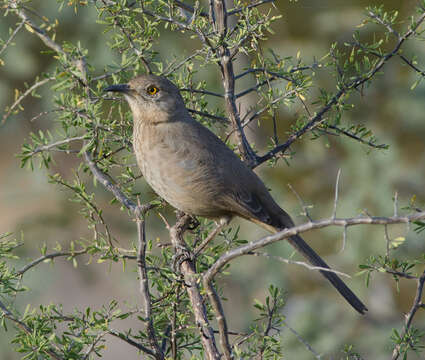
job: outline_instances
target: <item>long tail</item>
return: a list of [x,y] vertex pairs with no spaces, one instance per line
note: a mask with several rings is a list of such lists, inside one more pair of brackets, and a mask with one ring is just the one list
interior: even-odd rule
[[[351,306],[361,314],[364,314],[368,309],[361,301],[348,287],[340,278],[340,277],[333,272],[329,271],[319,270],[332,284],[336,289],[346,300]],[[293,247],[297,250],[314,266],[331,269],[318,254],[299,236],[295,235],[287,239]]]
[[[293,222],[289,215],[277,204],[267,192],[260,197],[253,197],[256,202],[252,201],[255,206],[249,207],[249,213],[239,213],[245,218],[256,223],[271,232],[275,233],[294,226]],[[361,314],[364,314],[368,309],[361,301],[348,287],[335,272],[323,270],[319,270],[331,283],[353,308]],[[286,240],[297,250],[314,266],[331,269],[318,254],[298,235],[293,235]]]

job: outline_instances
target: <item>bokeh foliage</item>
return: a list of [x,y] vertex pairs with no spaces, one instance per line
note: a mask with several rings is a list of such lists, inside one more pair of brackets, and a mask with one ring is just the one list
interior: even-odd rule
[[[423,199],[424,148],[410,148],[404,138],[386,150],[398,132],[392,114],[400,107],[411,107],[410,111],[398,110],[404,115],[399,132],[424,137],[423,115],[414,112],[423,91],[423,56],[421,26],[400,42],[424,15],[422,5],[393,10],[373,5],[365,11],[352,34],[336,42],[329,40],[327,50],[305,56],[302,44],[282,42],[283,2],[252,7],[236,0],[229,9],[231,30],[222,34],[210,22],[207,3],[192,4],[190,8],[183,8],[174,1],[71,1],[44,2],[3,0],[3,10],[12,28],[5,30],[0,45],[3,67],[13,67],[6,57],[15,40],[17,49],[31,43],[46,63],[24,87],[19,83],[12,99],[4,106],[3,129],[12,129],[12,119],[28,118],[31,129],[25,137],[19,156],[22,166],[46,175],[55,190],[64,189],[88,224],[89,231],[72,232],[70,242],[40,241],[41,263],[63,257],[75,266],[91,262],[135,267],[136,247],[132,214],[113,197],[104,193],[91,173],[85,155],[89,154],[99,170],[111,177],[124,195],[135,203],[147,199],[131,149],[132,120],[126,105],[117,101],[109,101],[103,90],[108,83],[120,83],[148,70],[167,75],[181,88],[187,105],[195,118],[218,133],[234,150],[244,154],[223,103],[224,94],[219,71],[223,45],[229,50],[237,70],[235,96],[240,102],[240,124],[246,128],[253,151],[247,150],[247,161],[254,167],[266,162],[272,167],[297,168],[293,179],[302,178],[298,191],[304,196],[332,188],[336,174],[335,158],[348,162],[349,185],[360,188],[359,179],[373,175],[376,168],[381,167],[371,190],[364,186],[363,196],[374,195],[372,209],[392,213],[391,183],[381,181],[403,172],[403,162],[392,154],[412,153],[419,176],[398,178],[407,200],[414,194]],[[3,324],[10,328],[7,318],[19,319],[13,341],[17,350],[30,358],[44,357],[76,358],[103,353],[108,336],[124,339],[128,345],[146,351],[151,345],[144,327],[146,323],[137,301],[134,307],[119,304],[114,297],[98,300],[98,306],[77,307],[72,311],[64,311],[60,305],[22,306],[17,300],[27,288],[22,278],[31,269],[16,260],[22,241],[6,235],[2,240],[2,299],[11,313],[4,312]],[[152,316],[158,338],[163,340],[168,356],[180,348],[182,358],[201,355],[200,336],[188,310],[189,304],[181,279],[173,267],[174,257],[164,234],[157,240],[149,239],[146,259],[153,293]],[[266,296],[267,282],[261,282],[256,321],[240,321],[242,329],[237,331],[235,356],[277,358],[292,351],[282,346],[280,333],[284,326],[282,292],[271,285]],[[389,257],[383,241],[380,247],[367,246],[376,254],[365,262],[367,252],[352,248],[351,263],[360,264],[369,281],[371,273],[388,272],[396,281],[420,273],[423,262],[423,243],[409,233],[416,250],[412,252],[403,236],[390,236],[399,241]],[[252,239],[248,230],[243,236],[235,226],[220,234],[215,243],[198,258],[198,271],[206,270],[224,252]],[[393,309],[387,317],[395,326],[391,337],[390,329],[380,337],[389,349],[399,343],[401,351],[420,350],[422,331],[414,327],[406,334],[401,331],[399,311]],[[368,343],[333,332],[326,351],[353,359],[358,345],[368,359]],[[406,74],[397,89],[410,100],[386,102],[380,98],[382,91],[397,99],[391,79],[397,70]],[[187,240],[190,248],[206,238],[213,225],[211,221],[203,221]],[[357,194],[351,191],[343,197],[354,203],[351,214],[371,205],[357,201]],[[131,326],[121,331],[110,325],[130,318],[135,319]],[[423,206],[413,199],[402,201],[409,213]],[[338,318],[336,309],[327,309],[324,317],[331,325]],[[376,107],[389,116],[381,123],[372,120]],[[161,201],[151,196],[156,212],[170,211]],[[129,224],[126,233],[112,219],[114,213]],[[73,11],[74,24],[62,25],[58,17],[70,18]],[[373,359],[390,351],[383,348],[371,351]],[[313,341],[322,330],[308,326]],[[274,265],[272,278],[281,272],[280,265]],[[300,2],[285,3],[287,7],[305,6]],[[424,223],[418,221],[415,230],[419,235]],[[256,274],[243,270],[245,277],[255,278]],[[227,294],[226,287],[219,283],[220,293]],[[323,209],[320,193],[315,204]],[[402,186],[407,180],[419,185]],[[328,147],[332,148],[325,157],[322,150]],[[24,232],[24,239],[32,236],[32,232]],[[387,158],[375,154],[384,150]],[[232,295],[230,291],[228,306],[232,306]],[[360,151],[362,159],[351,155]],[[319,183],[307,191],[312,181]],[[292,323],[302,323],[303,315]],[[358,320],[360,329],[368,325]],[[332,200],[328,192],[324,201]],[[342,16],[334,13],[333,21]],[[176,329],[174,340],[168,340]],[[298,155],[302,148],[307,155]]]

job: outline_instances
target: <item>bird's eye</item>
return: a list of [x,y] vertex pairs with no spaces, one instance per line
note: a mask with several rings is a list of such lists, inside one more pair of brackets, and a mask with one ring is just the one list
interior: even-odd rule
[[156,86],[152,85],[150,85],[146,90],[147,94],[152,95],[158,94],[159,90]]

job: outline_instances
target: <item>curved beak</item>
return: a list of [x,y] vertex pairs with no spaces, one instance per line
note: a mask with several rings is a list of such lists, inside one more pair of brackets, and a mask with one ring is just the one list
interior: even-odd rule
[[112,85],[104,89],[104,92],[116,92],[127,93],[131,90],[130,89],[129,85],[125,84],[115,84],[117,85]]

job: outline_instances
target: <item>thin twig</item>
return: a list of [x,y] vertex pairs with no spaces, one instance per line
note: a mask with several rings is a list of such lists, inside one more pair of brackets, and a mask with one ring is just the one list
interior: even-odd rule
[[109,334],[124,341],[129,344],[144,352],[149,355],[154,356],[155,355],[153,351],[152,350],[137,342],[131,339],[127,336],[122,333],[112,329],[109,329]]
[[158,360],[164,359],[164,354],[157,340],[153,323],[152,314],[152,302],[149,287],[149,282],[146,267],[146,247],[145,224],[144,214],[140,214],[136,221],[137,226],[138,242],[137,262],[140,286],[140,292],[143,300],[144,312],[144,316],[147,322],[147,337],[152,348],[155,349],[155,358]]
[[197,114],[197,115],[204,116],[211,119],[219,121],[223,123],[228,123],[228,119],[224,117],[219,116],[210,114],[205,112],[198,111],[193,109],[187,109],[190,113]]
[[364,144],[374,148],[381,149],[387,149],[389,145],[385,144],[376,144],[373,142],[365,140],[346,130],[345,130],[333,125],[326,125],[326,129],[327,128],[334,130],[339,134],[334,134],[330,132],[328,132],[332,135],[335,135],[342,134]]
[[5,42],[0,50],[0,55],[2,54],[13,40],[17,34],[23,26],[26,23],[24,22],[26,21],[22,20],[12,33],[6,42]]
[[193,252],[195,258],[199,255],[210,242],[214,239],[216,235],[218,235],[221,231],[228,223],[223,221],[224,222],[219,222],[213,230],[208,235],[202,242],[203,243],[199,244]]
[[302,261],[297,261],[289,259],[284,258],[279,256],[271,255],[266,253],[258,252],[250,252],[246,254],[248,255],[261,256],[271,259],[279,261],[285,263],[285,264],[298,265],[302,266],[310,270],[317,271],[324,271],[334,273],[338,275],[343,276],[349,278],[351,278],[351,276],[345,273],[328,268],[326,268],[318,266],[314,266]]
[[53,259],[57,257],[61,257],[68,256],[73,258],[77,256],[82,255],[87,253],[89,249],[85,247],[85,249],[71,251],[59,252],[52,253],[41,256],[33,261],[26,265],[16,272],[17,275],[21,276],[30,269],[42,262],[46,260]]
[[301,197],[292,186],[289,182],[288,185],[288,186],[297,198],[303,211],[302,215],[306,216],[310,221],[312,221],[312,217],[310,215],[308,211],[309,205],[305,205],[305,204]]
[[16,99],[14,103],[10,106],[7,112],[3,115],[2,120],[0,124],[3,124],[18,105],[20,105],[23,100],[34,91],[48,82],[56,79],[56,77],[48,77],[35,83],[30,87],[23,93],[22,93],[20,97]]
[[38,153],[46,151],[49,151],[54,148],[62,145],[69,144],[69,143],[74,141],[85,140],[87,137],[87,135],[84,135],[80,136],[69,138],[62,140],[49,144],[40,146],[34,149],[29,155],[32,156]]
[[301,336],[297,331],[290,326],[284,321],[281,323],[289,330],[293,333],[299,342],[305,346],[307,350],[311,352],[317,360],[321,360],[322,358],[322,356],[314,350],[310,344],[303,338]]
[[86,150],[83,154],[85,160],[91,171],[96,179],[108,190],[113,193],[113,194],[117,200],[132,212],[135,213],[138,211],[138,207],[136,203],[127,197],[121,190],[113,181],[110,176],[106,174],[101,171],[93,160],[90,154]]
[[413,62],[406,58],[404,55],[400,54],[399,53],[399,57],[408,65],[423,77],[425,77],[425,71],[421,70],[413,64]]
[[334,206],[332,214],[332,218],[334,219],[336,218],[337,208],[338,199],[339,191],[339,182],[341,173],[341,169],[342,168],[338,169],[336,180],[335,189],[334,202]]

